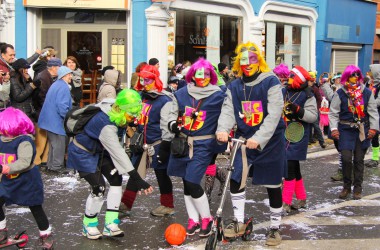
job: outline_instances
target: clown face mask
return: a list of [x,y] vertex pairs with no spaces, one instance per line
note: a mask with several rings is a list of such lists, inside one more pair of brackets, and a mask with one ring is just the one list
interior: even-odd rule
[[352,73],[348,79],[348,82],[352,85],[356,85],[360,76],[360,73],[356,72],[353,73],[353,75]]
[[242,49],[240,61],[240,65],[244,75],[248,76],[252,76],[258,70],[259,66],[258,56],[257,55],[255,51],[257,50],[253,47],[248,50],[247,48],[243,47]]
[[144,78],[140,77],[140,84],[145,87],[143,88],[147,91],[152,90],[155,86],[155,80],[148,78]]
[[195,80],[196,86],[200,87],[204,87],[206,86],[210,83],[211,77],[210,71],[207,69],[202,68],[197,70],[193,78]]

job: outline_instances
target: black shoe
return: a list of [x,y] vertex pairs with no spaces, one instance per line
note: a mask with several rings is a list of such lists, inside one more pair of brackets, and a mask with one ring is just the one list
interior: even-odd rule
[[321,148],[325,149],[327,146],[328,145],[324,142],[322,143],[320,143]]

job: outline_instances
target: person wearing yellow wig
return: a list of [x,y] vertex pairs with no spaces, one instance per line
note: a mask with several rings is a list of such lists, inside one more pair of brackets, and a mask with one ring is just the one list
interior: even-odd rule
[[236,221],[225,228],[224,237],[237,237],[244,233],[246,226],[244,222],[246,197],[245,186],[250,165],[252,164],[253,184],[265,186],[268,192],[270,209],[270,226],[267,237],[266,244],[272,246],[279,245],[282,239],[279,230],[281,220],[282,204],[281,181],[287,171],[284,134],[285,127],[284,122],[281,118],[283,106],[284,107],[281,83],[265,62],[257,45],[250,42],[238,45],[235,51],[237,55],[232,70],[238,72],[239,77],[228,86],[227,94],[218,123],[216,135],[217,139],[222,142],[227,142],[229,132],[236,123],[237,127],[235,137],[245,139],[247,143],[237,150],[234,165],[235,169],[231,176],[230,187],[233,208]]

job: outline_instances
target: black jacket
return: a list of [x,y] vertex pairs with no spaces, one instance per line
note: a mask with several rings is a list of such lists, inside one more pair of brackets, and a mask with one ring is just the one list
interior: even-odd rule
[[12,72],[11,74],[10,83],[11,81],[10,90],[10,98],[11,106],[18,109],[22,110],[28,117],[32,119],[32,121],[36,121],[33,113],[32,100],[32,94],[34,90],[30,85],[31,80],[30,78],[27,82],[19,72]]

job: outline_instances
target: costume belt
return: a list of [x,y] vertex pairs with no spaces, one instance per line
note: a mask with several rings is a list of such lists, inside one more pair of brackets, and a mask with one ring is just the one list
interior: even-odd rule
[[359,129],[359,137],[360,141],[364,141],[366,139],[365,137],[365,133],[364,124],[368,123],[366,121],[364,122],[359,121],[355,122],[346,121],[344,120],[340,120],[339,123],[344,125],[348,125],[352,128],[355,128]]
[[[192,159],[193,155],[193,147],[194,141],[201,140],[203,140],[215,138],[215,135],[204,135],[200,136],[189,136],[188,135],[187,140],[189,147],[189,158]],[[181,135],[187,136],[186,135],[181,133]]]
[[[247,157],[246,150],[247,148],[245,144],[241,144],[242,162],[243,167],[242,171],[242,175],[241,184],[239,189],[245,188],[248,175],[249,169]],[[243,137],[239,137],[240,140],[245,140],[245,138]],[[235,143],[234,147],[238,146],[237,145],[237,143]],[[234,150],[233,148],[231,152],[234,152]],[[233,162],[232,164],[234,164]]]
[[142,156],[137,169],[137,172],[140,174],[141,178],[145,178],[146,176],[146,172],[147,168],[149,168],[152,162],[152,157],[155,153],[154,150],[154,146],[155,146],[161,143],[161,140],[158,140],[151,144],[145,144],[143,145],[144,151],[142,154]]

